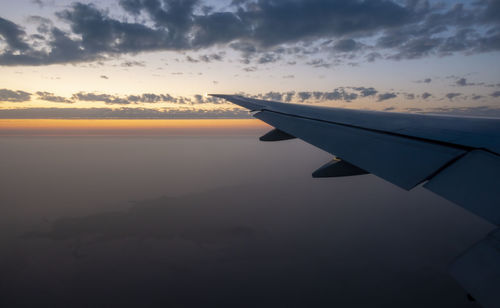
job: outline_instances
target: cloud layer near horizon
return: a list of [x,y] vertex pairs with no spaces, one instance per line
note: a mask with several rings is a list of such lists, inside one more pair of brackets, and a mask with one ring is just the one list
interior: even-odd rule
[[[109,12],[94,5],[77,2],[67,8],[56,13],[57,18],[68,26],[68,30],[64,30],[45,17],[32,16],[30,20],[38,25],[36,33],[27,33],[24,27],[0,16],[0,40],[3,44],[0,54],[0,65],[39,65],[93,61],[111,56],[161,50],[180,51],[194,51],[215,46],[227,48],[241,52],[243,62],[261,64],[279,61],[284,53],[295,55],[326,53],[340,57],[346,54],[353,54],[371,61],[382,58],[398,60],[419,58],[431,55],[447,56],[458,52],[468,54],[500,50],[500,0],[481,0],[466,4],[460,3],[451,6],[441,5],[423,0],[410,0],[404,5],[397,1],[372,0],[368,1],[326,0],[239,0],[222,10],[217,10],[197,0],[120,0],[119,4],[124,13],[122,18],[112,17]],[[191,60],[201,62],[221,60],[222,53]],[[312,61],[311,65],[332,65],[329,63]]]
[[[173,96],[169,94],[161,94],[147,93],[124,96],[91,92],[81,92],[75,93],[70,97],[59,96],[49,92],[37,91],[35,94],[19,90],[0,89],[0,103],[5,102],[15,103],[29,102],[33,99],[40,101],[67,104],[72,104],[76,102],[99,102],[108,105],[158,104],[163,103],[182,105],[200,105],[207,104],[218,105],[227,103],[225,100],[214,97],[197,94],[191,97],[179,96]],[[372,87],[339,87],[329,91],[304,91],[270,92],[253,95],[242,93],[239,95],[260,99],[285,102],[302,103],[316,103],[336,101],[349,102],[364,98],[372,98],[379,102],[396,98],[403,95],[406,100],[412,100],[416,98],[426,99],[431,96],[428,92],[420,95],[411,93],[388,92],[377,94],[380,92]],[[461,93],[449,93],[444,97],[451,98],[461,96]],[[490,97],[497,97],[497,92],[493,92]]]

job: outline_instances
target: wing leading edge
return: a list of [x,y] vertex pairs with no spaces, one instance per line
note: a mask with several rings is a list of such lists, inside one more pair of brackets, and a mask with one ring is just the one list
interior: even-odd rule
[[[343,174],[350,175],[372,173],[404,189],[409,190],[423,183],[423,187],[457,204],[496,225],[500,225],[500,173],[500,119],[390,113],[370,111],[363,111],[292,104],[254,99],[235,95],[213,95],[249,109],[255,117],[276,128],[270,140],[284,140],[296,137],[328,152],[345,161],[342,170],[354,170],[341,172],[321,169],[322,174]],[[483,306],[500,307],[500,297],[496,291],[500,289],[500,240],[498,228],[494,237],[490,236],[458,258],[452,266],[452,274],[462,286],[470,292]],[[335,167],[333,163],[325,165],[329,168]]]

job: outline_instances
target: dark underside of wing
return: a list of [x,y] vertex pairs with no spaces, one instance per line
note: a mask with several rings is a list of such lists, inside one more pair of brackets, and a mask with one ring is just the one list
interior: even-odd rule
[[[314,172],[313,176],[322,177],[354,175],[371,173],[407,190],[419,185],[457,204],[496,225],[500,225],[500,131],[500,119],[459,117],[392,113],[331,108],[273,102],[232,95],[214,95],[253,111],[255,117],[276,128],[260,139],[264,141],[276,141],[297,138],[333,154],[337,158]],[[485,306],[500,307],[500,297],[496,291],[500,288],[500,237],[497,231],[468,251],[452,265],[452,275]]]

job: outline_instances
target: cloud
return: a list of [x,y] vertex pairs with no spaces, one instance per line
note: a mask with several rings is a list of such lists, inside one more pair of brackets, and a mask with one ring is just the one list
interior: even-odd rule
[[108,105],[119,105],[142,104],[168,103],[172,104],[185,105],[214,104],[221,104],[226,103],[224,100],[213,97],[208,97],[201,95],[195,95],[192,97],[186,97],[180,96],[174,97],[169,94],[164,94],[146,93],[134,95],[130,95],[123,97],[115,95],[98,93],[90,93],[80,92],[72,95],[73,100],[85,102],[89,101],[94,102],[102,102]]
[[295,91],[288,91],[290,92],[283,93],[283,97],[285,102],[291,102],[291,101],[293,98],[295,94]]
[[305,64],[318,68],[322,67],[323,68],[329,68],[333,65],[332,64],[327,62],[323,59],[319,58],[321,59],[314,59],[310,61],[309,61]]
[[398,47],[396,54],[389,56],[390,59],[400,60],[405,59],[416,59],[424,57],[430,55],[439,47],[443,40],[439,38],[423,37],[408,39],[404,44]]
[[359,45],[358,46],[357,42],[352,39],[344,39],[335,43],[334,48],[336,51],[345,52],[351,52],[357,49]]
[[370,53],[365,56],[367,61],[370,62],[374,62],[379,59],[383,58],[383,57],[380,53],[376,52],[372,52]]
[[36,92],[38,99],[51,102],[64,103],[73,103],[73,101],[66,98],[65,97],[57,96],[52,93],[48,92],[43,92],[39,91],[37,92]]
[[247,67],[243,68],[244,71],[249,72],[255,72],[257,69],[257,67],[253,66],[249,67]]
[[426,79],[416,81],[416,83],[426,83],[428,84],[432,82],[432,79],[430,78],[424,78]]
[[494,98],[500,97],[500,91],[496,91],[490,94],[492,95],[489,96],[496,97]]
[[411,100],[415,99],[415,94],[411,93],[405,93],[405,95],[406,99]]
[[462,87],[465,86],[471,86],[476,85],[476,83],[472,83],[468,82],[466,78],[459,78],[456,82],[455,84],[458,86]]
[[260,64],[264,64],[276,62],[280,59],[280,56],[273,53],[265,53],[258,59],[258,63]]
[[103,102],[106,104],[111,105],[115,104],[122,105],[126,105],[131,103],[127,100],[119,97],[107,94],[102,94],[90,93],[78,92],[80,93],[73,94],[72,99],[82,101]]
[[427,92],[425,92],[420,96],[425,100],[433,95]]
[[135,67],[133,66],[145,67],[145,62],[141,61],[125,61],[120,64],[120,66],[125,67]]
[[[345,88],[337,88],[332,91],[328,91],[300,92],[296,93],[297,98],[302,102],[304,102],[312,99],[313,100],[326,102],[329,101],[337,101],[341,100],[349,102],[358,98],[359,95],[356,93],[346,91]],[[295,96],[295,92],[281,93],[285,97],[285,101],[291,101]]]
[[388,93],[379,94],[378,97],[377,101],[383,101],[395,98],[397,97],[397,94],[396,94],[392,92],[386,92]]
[[365,87],[356,87],[352,89],[360,92],[362,97],[367,97],[375,95],[379,92],[372,87],[367,88]]
[[268,92],[262,96],[263,99],[268,100],[279,101],[283,101],[283,93],[277,92]]
[[466,86],[467,84],[466,78],[460,78],[460,79],[456,81],[456,85],[461,86]]
[[0,17],[0,36],[7,44],[10,50],[13,50],[21,52],[30,49],[30,47],[24,40],[24,36],[26,35],[25,31],[21,29],[21,27],[10,21]]
[[[374,87],[340,87],[334,89],[331,91],[301,91],[297,92],[293,91],[285,92],[269,92],[265,94],[251,95],[242,93],[241,95],[262,99],[290,102],[312,103],[319,102],[324,102],[341,101],[350,102],[362,97],[362,98],[375,96],[378,92]],[[391,95],[398,96],[393,93],[382,94],[384,100],[392,98]],[[407,92],[407,98],[411,99],[415,97],[415,95]],[[348,91],[350,90],[356,91],[357,92]]]
[[457,97],[461,96],[461,93],[448,93],[444,96],[450,100],[452,100]]
[[200,61],[207,63],[213,62],[216,61],[221,61],[224,59],[225,53],[226,52],[218,52],[220,53],[215,53],[203,55],[199,56]]
[[0,102],[23,102],[30,101],[31,97],[31,93],[26,92],[18,90],[18,91],[11,90],[5,89],[0,89]]
[[310,92],[306,92],[302,91],[304,92],[298,92],[297,94],[299,98],[302,102],[306,100],[307,100],[312,97],[312,93]]
[[[500,32],[498,28],[498,1],[479,1],[472,5],[430,5],[425,1],[416,1],[376,0],[371,1],[291,0],[278,1],[270,0],[249,1],[221,9],[206,9],[205,1],[195,0],[122,0],[118,3],[125,11],[125,16],[119,19],[112,17],[108,11],[100,9],[93,5],[78,2],[56,13],[57,17],[69,27],[70,31],[65,31],[47,22],[37,28],[37,33],[27,34],[22,27],[6,19],[0,18],[0,36],[6,47],[0,53],[0,65],[40,65],[102,60],[119,55],[161,50],[182,51],[197,51],[215,46],[228,47],[241,52],[243,62],[249,64],[254,57],[261,64],[279,61],[281,57],[275,52],[270,52],[278,47],[285,51],[284,45],[298,53],[317,53],[327,50],[319,46],[325,40],[332,40],[334,46],[327,47],[332,54],[368,50],[370,54],[364,55],[369,62],[381,57],[397,60],[419,58],[433,55],[445,56],[459,52],[467,54],[500,50]],[[221,60],[220,54],[202,56],[197,60],[203,62]],[[329,63],[310,64],[319,67],[326,67]],[[366,43],[377,41],[371,45]]]

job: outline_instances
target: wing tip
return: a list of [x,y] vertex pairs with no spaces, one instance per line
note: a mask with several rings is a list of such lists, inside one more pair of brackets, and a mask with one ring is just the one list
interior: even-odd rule
[[262,109],[262,105],[258,104],[251,99],[243,97],[240,95],[220,94],[209,94],[207,95],[211,96],[224,99],[230,102],[248,109],[252,111],[258,110]]

